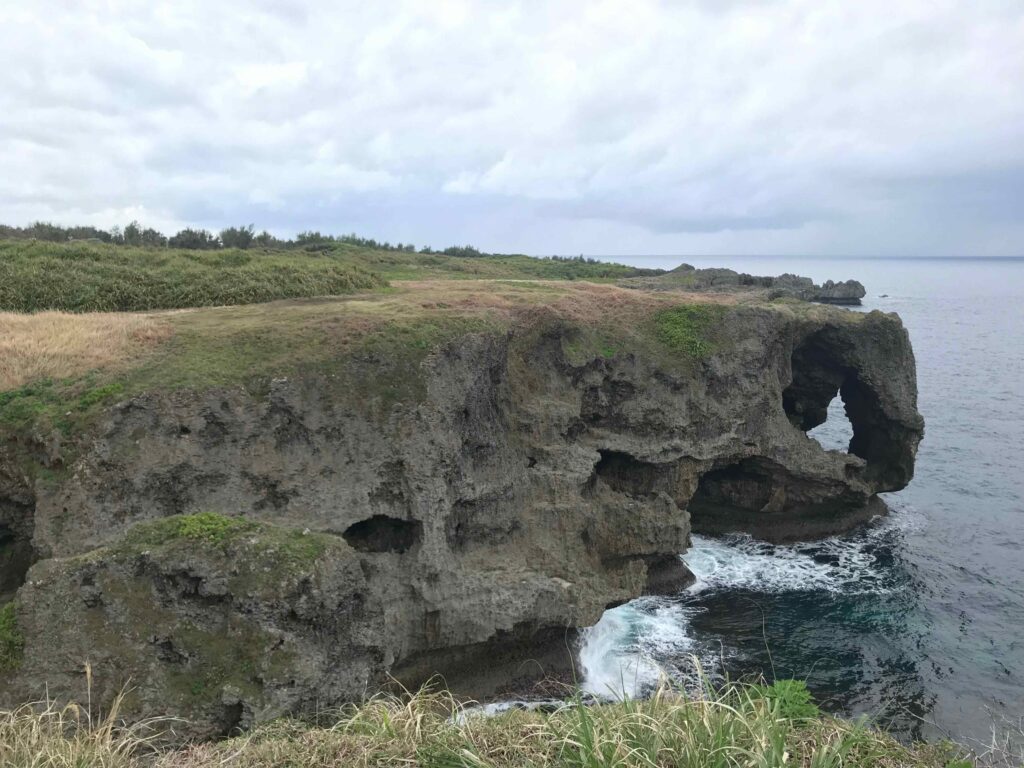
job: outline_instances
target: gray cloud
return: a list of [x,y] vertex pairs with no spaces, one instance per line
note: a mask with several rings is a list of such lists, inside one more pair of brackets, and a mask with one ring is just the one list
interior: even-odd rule
[[39,0],[0,6],[0,220],[19,223],[38,218],[110,225],[135,218],[168,229],[187,224],[214,227],[251,221],[285,234],[311,227],[440,246],[467,241],[488,249],[551,253],[1023,253],[1021,195],[1024,185],[1024,10],[1016,0],[822,2],[818,0],[569,0],[561,3],[448,0],[433,2],[176,2]]

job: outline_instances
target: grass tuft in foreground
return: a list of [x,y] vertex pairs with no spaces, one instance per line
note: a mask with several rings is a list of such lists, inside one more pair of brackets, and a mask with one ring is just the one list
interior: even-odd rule
[[247,768],[289,766],[317,767],[420,766],[427,768],[498,768],[554,766],[569,768],[646,768],[811,766],[815,768],[866,767],[950,768],[973,765],[948,746],[903,747],[888,736],[865,725],[816,715],[789,716],[785,703],[801,686],[790,681],[785,695],[775,686],[730,686],[696,700],[665,689],[649,700],[589,706],[573,701],[551,713],[513,710],[491,718],[464,711],[448,694],[425,691],[406,697],[378,696],[360,706],[346,708],[325,724],[323,715],[316,726],[292,720],[277,721],[230,740],[172,750],[157,750],[158,734],[153,723],[129,728],[117,726],[116,713],[96,723],[76,708],[24,708],[0,715],[0,764],[52,768],[99,765],[111,768],[196,768],[218,764]]

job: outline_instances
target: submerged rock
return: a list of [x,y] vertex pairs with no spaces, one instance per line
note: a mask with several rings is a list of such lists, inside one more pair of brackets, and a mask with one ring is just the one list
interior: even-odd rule
[[[124,685],[130,688],[123,713],[130,718],[175,715],[181,736],[213,737],[268,719],[354,701],[394,681],[413,687],[440,673],[457,693],[480,696],[516,681],[563,670],[573,662],[575,629],[596,623],[604,610],[646,592],[675,593],[692,578],[676,556],[687,548],[690,533],[744,530],[773,541],[836,533],[885,510],[876,493],[901,489],[911,479],[923,422],[917,411],[914,359],[906,332],[896,316],[781,303],[677,310],[648,346],[616,350],[591,342],[592,329],[569,310],[535,311],[499,333],[467,333],[438,346],[416,369],[417,385],[397,400],[359,396],[316,369],[274,379],[264,391],[216,387],[141,394],[110,409],[62,475],[27,485],[11,463],[0,477],[0,521],[14,531],[31,531],[32,568],[19,552],[15,614],[23,640],[20,663],[0,673],[4,700],[85,699],[84,664],[90,664],[93,702],[105,703]],[[854,427],[849,452],[826,451],[805,432],[820,423],[838,393]],[[388,362],[378,354],[350,359],[346,375],[373,382]],[[614,293],[624,319],[648,306],[641,292]]]

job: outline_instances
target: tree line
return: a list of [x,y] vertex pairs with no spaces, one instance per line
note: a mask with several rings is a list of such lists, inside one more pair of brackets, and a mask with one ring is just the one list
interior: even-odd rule
[[[352,234],[340,235],[324,234],[318,231],[303,231],[291,238],[278,238],[265,229],[257,233],[253,224],[225,228],[216,233],[200,228],[185,228],[169,236],[155,229],[142,226],[138,221],[106,230],[91,226],[65,226],[39,221],[24,227],[18,227],[0,224],[0,239],[33,239],[49,242],[99,242],[116,245],[197,250],[268,248],[303,248],[309,250],[326,250],[333,244],[344,244],[383,250],[473,258],[501,255],[484,252],[470,245],[451,246],[439,251],[427,246],[417,249],[413,244],[399,243],[394,244]],[[552,260],[591,263],[598,264],[599,260],[580,256],[552,256]]]
[[62,226],[47,222],[35,222],[23,228],[0,224],[0,238],[13,239],[34,239],[50,242],[92,241],[118,245],[180,248],[198,250],[211,250],[223,248],[275,248],[316,244],[341,243],[388,250],[415,252],[415,246],[410,244],[383,242],[354,235],[326,235],[316,231],[303,231],[291,239],[277,237],[266,230],[257,233],[253,224],[225,228],[215,233],[205,229],[187,227],[169,236],[155,229],[143,226],[136,220],[123,227],[116,226],[108,230],[92,226]]

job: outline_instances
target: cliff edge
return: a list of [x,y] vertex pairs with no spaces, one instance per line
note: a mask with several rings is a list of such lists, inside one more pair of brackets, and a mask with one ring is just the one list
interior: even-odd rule
[[[575,629],[594,624],[605,609],[647,592],[677,592],[690,577],[680,560],[691,532],[745,531],[772,540],[823,536],[847,529],[885,510],[877,495],[908,484],[924,423],[917,411],[914,357],[897,315],[853,312],[786,299],[562,282],[465,280],[402,284],[383,294],[153,314],[145,343],[109,367],[60,382],[31,383],[3,395],[0,459],[0,582],[15,591],[8,623],[18,629],[0,672],[0,695],[8,704],[49,696],[85,701],[88,663],[94,703],[129,687],[126,713],[131,719],[167,715],[185,718],[181,734],[209,738],[273,718],[359,699],[395,680],[411,687],[440,672],[456,692],[479,696],[570,662]],[[825,420],[828,403],[840,396],[854,428],[848,452],[826,451],[805,432]]]

